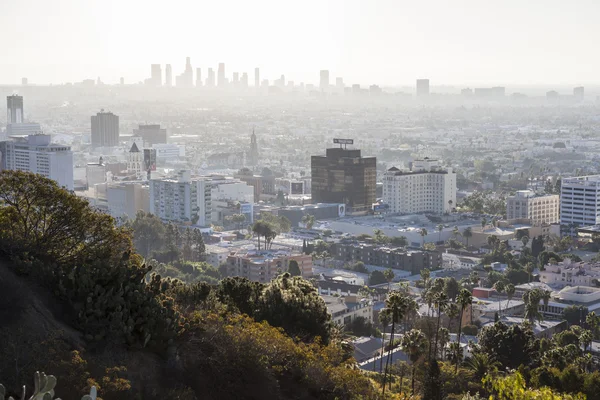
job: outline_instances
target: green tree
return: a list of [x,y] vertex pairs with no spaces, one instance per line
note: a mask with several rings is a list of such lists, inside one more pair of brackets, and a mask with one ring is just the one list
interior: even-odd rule
[[454,301],[459,293],[460,289],[460,285],[459,284],[454,277],[449,277],[444,279],[444,292],[448,299]]
[[301,221],[305,226],[308,229],[312,229],[312,226],[313,228],[315,222],[315,218],[314,215],[308,214],[307,214],[302,217]]
[[421,228],[419,231],[419,233],[422,238],[422,247],[424,247],[424,242],[425,238],[428,234],[428,232],[426,228]]
[[473,373],[475,379],[479,381],[484,377],[498,369],[502,365],[497,361],[496,361],[492,355],[486,353],[480,352],[475,352],[472,356],[465,361],[465,367]]
[[438,292],[435,297],[434,303],[437,310],[437,320],[436,327],[435,342],[433,354],[434,360],[435,360],[437,356],[439,335],[442,310],[445,310],[449,302],[447,296],[442,292]]
[[408,241],[406,237],[404,236],[395,236],[390,239],[390,243],[395,246],[401,247],[405,247],[408,245]]
[[427,345],[427,339],[424,333],[419,330],[413,329],[403,335],[401,342],[401,348],[408,356],[411,362],[411,384],[412,392],[414,395],[415,389],[415,374],[416,364],[419,359],[425,352]]
[[468,248],[469,244],[469,238],[471,238],[473,236],[472,229],[471,227],[468,227],[464,229],[462,234],[466,241],[466,245]]
[[395,274],[391,268],[389,268],[383,272],[384,276],[388,284],[388,292],[389,292],[391,287],[391,283],[395,277]]
[[292,259],[292,260],[289,261],[288,266],[288,272],[289,272],[291,276],[302,276],[302,271],[301,271],[299,266],[298,261]]
[[438,238],[438,242],[442,243],[441,242],[441,235],[443,231],[444,227],[444,225],[443,224],[439,224],[438,226],[437,224]]
[[376,285],[381,284],[387,282],[386,278],[383,272],[382,272],[378,270],[373,270],[375,271],[372,271],[369,277],[369,285]]
[[165,240],[166,231],[165,226],[157,216],[140,210],[137,212],[136,217],[131,223],[131,227],[133,234],[133,239],[136,250],[146,257],[150,256],[152,251],[161,249]]
[[391,322],[392,317],[391,310],[385,308],[379,312],[379,320],[382,326],[383,337],[380,355],[380,373],[384,372],[383,371],[384,355],[385,335],[385,331],[388,326]]
[[499,362],[503,368],[517,369],[522,363],[525,366],[532,364],[536,361],[535,337],[531,329],[525,328],[519,325],[508,326],[501,322],[497,322],[493,325],[484,327],[478,334],[478,343],[480,351],[489,355]]
[[390,312],[392,325],[389,346],[389,350],[386,362],[386,367],[384,374],[382,388],[382,395],[384,399],[385,397],[386,378],[388,373],[388,368],[390,361],[393,348],[392,344],[394,341],[395,328],[397,323],[401,322],[405,315],[408,302],[406,296],[396,291],[394,291],[388,295],[388,297],[385,302],[386,309]]

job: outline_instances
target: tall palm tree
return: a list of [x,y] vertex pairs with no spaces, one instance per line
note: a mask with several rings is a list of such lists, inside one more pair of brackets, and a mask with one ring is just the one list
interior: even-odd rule
[[579,336],[579,340],[580,342],[584,347],[584,352],[587,351],[587,350],[589,346],[592,342],[593,338],[592,339],[592,334],[590,330],[582,330]]
[[539,304],[542,299],[543,294],[541,290],[537,288],[527,291],[523,295],[523,299],[525,306],[524,318],[532,324],[535,320],[542,321],[542,315],[539,310]]
[[416,363],[425,351],[427,344],[427,340],[424,333],[419,330],[413,329],[404,335],[401,340],[401,347],[403,351],[407,354],[412,365],[411,377],[411,381],[412,393],[414,394],[415,373]]
[[444,360],[445,356],[445,350],[446,346],[450,340],[450,334],[448,328],[442,327],[438,330],[439,336],[439,354],[441,359]]
[[496,361],[494,357],[487,353],[479,352],[475,352],[465,363],[466,368],[473,372],[474,376],[477,380],[481,380],[485,375],[496,369],[500,367],[500,363]]
[[[434,355],[434,360],[437,356],[438,342],[440,327],[441,318],[442,310],[447,307],[449,301],[445,293],[441,292],[435,296],[435,305],[437,309],[437,323],[436,328],[435,343],[433,355]],[[430,356],[431,359],[431,353]]]
[[462,235],[461,234],[459,230],[458,226],[454,226],[453,231],[452,229],[452,234],[454,239],[457,240],[458,236]]
[[588,313],[586,317],[586,322],[588,329],[590,329],[592,333],[593,338],[595,339],[597,338],[599,334],[600,322],[600,317],[596,315],[597,314],[593,311],[589,313]]
[[388,297],[385,302],[386,308],[390,310],[392,326],[389,344],[389,350],[386,362],[386,367],[384,371],[383,386],[382,397],[385,397],[385,385],[392,353],[393,349],[392,345],[393,345],[394,336],[396,324],[402,320],[406,311],[407,303],[407,297],[396,291],[393,291]]
[[[502,280],[498,281],[493,285],[493,289],[497,292],[498,295],[500,295],[505,292],[505,284]],[[501,311],[501,302],[499,298],[498,303],[498,314],[500,317]]]
[[453,302],[450,302],[447,306],[445,310],[445,312],[448,318],[448,326],[447,328],[449,331],[452,320],[457,318],[459,316],[460,310],[458,304]]
[[469,243],[468,245],[469,239],[469,238],[473,236],[472,229],[471,227],[466,227],[468,228],[465,228],[462,234],[465,237],[466,241],[466,245],[468,249]]
[[429,235],[428,234],[428,232],[426,228],[421,228],[419,232],[419,233],[422,238],[422,247],[424,247],[424,244],[425,236]]
[[528,262],[525,266],[525,269],[528,274],[529,280],[530,283],[532,280],[532,275],[534,271],[535,267],[533,263],[532,262]]
[[481,221],[482,231],[484,230],[487,224],[487,220],[484,216]]
[[509,303],[512,299],[515,293],[515,289],[516,291],[514,284],[510,283],[505,286],[504,290],[507,296],[507,301],[506,305],[505,310],[508,309]]
[[441,235],[444,228],[443,224],[439,224],[438,226],[437,224],[437,230],[439,235],[438,238],[438,242],[441,242]]
[[395,277],[395,274],[391,268],[389,268],[383,272],[384,276],[388,283],[388,294],[390,291],[391,283]]
[[[457,338],[457,341],[460,345],[461,341],[462,325],[463,315],[466,308],[472,304],[473,298],[471,292],[466,289],[462,289],[459,293],[457,297],[457,304],[459,305],[460,309],[459,326]],[[456,374],[458,370],[458,360],[456,366]]]
[[385,330],[390,323],[391,321],[391,315],[390,310],[384,308],[384,309],[380,311],[379,316],[379,320],[382,326],[383,332],[382,343],[380,357],[380,373],[384,372],[383,371],[383,364],[385,356],[384,352],[385,342]]

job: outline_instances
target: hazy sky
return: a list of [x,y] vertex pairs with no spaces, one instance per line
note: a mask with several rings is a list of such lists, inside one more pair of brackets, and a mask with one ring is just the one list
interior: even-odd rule
[[597,21],[600,11],[600,0],[338,0],[334,1],[318,0],[288,1],[284,0],[213,0],[207,1],[159,0],[1,0],[0,29],[3,39],[3,54],[0,60],[0,83],[17,83],[24,76],[34,83],[56,83],[100,77],[104,82],[114,83],[122,76],[129,82],[137,82],[149,76],[151,63],[172,64],[174,76],[182,71],[186,56],[191,56],[193,68],[202,67],[204,78],[208,67],[217,68],[218,62],[225,62],[228,77],[233,71],[248,72],[252,83],[254,67],[259,66],[263,77],[273,80],[283,74],[290,80],[317,83],[320,69],[329,69],[332,82],[339,75],[348,83],[397,85],[412,84],[416,78],[429,77],[433,84],[575,84],[600,83],[600,25]]

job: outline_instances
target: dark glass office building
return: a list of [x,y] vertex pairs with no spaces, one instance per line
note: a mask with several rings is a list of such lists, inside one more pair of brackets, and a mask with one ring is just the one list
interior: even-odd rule
[[313,203],[342,203],[347,205],[348,212],[355,213],[369,211],[376,200],[376,157],[361,157],[361,151],[356,149],[334,148],[328,148],[325,156],[311,156],[311,174],[312,178],[311,189]]

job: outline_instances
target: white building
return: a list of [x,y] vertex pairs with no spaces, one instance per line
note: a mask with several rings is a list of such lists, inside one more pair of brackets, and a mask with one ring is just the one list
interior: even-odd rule
[[127,168],[127,172],[136,174],[138,176],[142,176],[143,166],[143,153],[139,149],[136,143],[134,142],[131,147],[128,154]]
[[185,157],[185,145],[167,144],[153,144],[151,148],[156,149],[156,154],[157,158],[162,159],[176,159],[180,157]]
[[207,263],[217,268],[222,264],[226,263],[230,250],[224,247],[217,246],[213,245],[206,245],[206,251],[205,255]]
[[329,313],[333,322],[342,325],[348,325],[358,317],[363,317],[366,322],[373,322],[373,306],[370,300],[360,299],[356,296],[337,297],[326,295],[321,295],[325,302]]
[[58,185],[72,191],[74,185],[73,172],[73,155],[70,146],[60,145],[51,143],[51,136],[46,134],[36,134],[25,136],[12,136],[10,141],[2,142],[0,145],[2,168],[6,169],[32,172],[56,181]]
[[595,225],[600,223],[600,175],[594,175],[590,176],[586,176],[567,178],[562,179],[561,186],[560,209],[560,221],[561,225],[567,225],[574,224],[581,226]]
[[102,156],[98,163],[88,163],[86,166],[86,180],[88,188],[93,188],[95,184],[103,183],[107,181],[106,166],[102,161]]
[[190,171],[180,171],[177,177],[164,179],[154,179],[150,180],[150,212],[167,221],[190,222],[195,225],[201,226],[205,226],[210,223],[211,213],[211,184],[205,179],[191,179]]
[[254,204],[254,187],[236,179],[226,179],[224,180],[212,180],[213,186],[211,190],[211,195],[212,199],[225,200],[250,203]]
[[595,286],[594,281],[600,279],[600,263],[573,262],[569,259],[565,259],[555,264],[549,264],[545,265],[544,270],[540,270],[539,277],[541,282],[553,287],[578,286]]
[[389,207],[389,213],[422,213],[426,212],[440,214],[451,211],[456,205],[456,174],[451,168],[442,169],[438,161],[426,158],[414,161],[410,171],[402,171],[395,167],[390,168],[384,175],[383,182],[383,200]]
[[532,190],[520,190],[513,196],[507,198],[507,220],[518,219],[530,219],[532,224],[536,226],[547,224],[557,223],[560,219],[559,215],[560,199],[559,195],[547,195],[537,196]]

